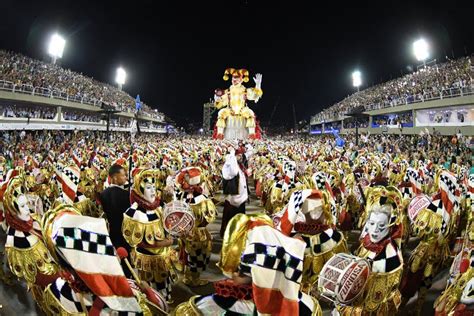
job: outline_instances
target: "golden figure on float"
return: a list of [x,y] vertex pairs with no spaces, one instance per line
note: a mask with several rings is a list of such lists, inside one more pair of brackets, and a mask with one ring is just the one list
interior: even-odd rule
[[232,84],[227,90],[217,89],[214,98],[216,108],[219,109],[217,124],[216,122],[217,132],[215,138],[220,139],[224,139],[224,131],[226,127],[226,122],[228,118],[243,118],[245,121],[245,126],[248,130],[248,138],[253,139],[257,138],[256,129],[255,114],[246,104],[247,99],[257,102],[263,94],[261,87],[262,77],[261,73],[254,76],[255,88],[247,88],[241,83],[249,81],[249,72],[245,69],[239,69],[229,68],[225,70],[223,78],[226,82],[231,76],[232,80]]

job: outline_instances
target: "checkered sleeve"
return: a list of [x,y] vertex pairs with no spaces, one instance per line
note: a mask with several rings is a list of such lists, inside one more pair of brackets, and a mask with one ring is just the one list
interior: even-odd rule
[[117,254],[109,236],[91,232],[86,231],[76,227],[70,228],[62,228],[58,231],[58,235],[55,239],[56,245],[61,248],[72,249],[92,253],[103,255],[114,256]]

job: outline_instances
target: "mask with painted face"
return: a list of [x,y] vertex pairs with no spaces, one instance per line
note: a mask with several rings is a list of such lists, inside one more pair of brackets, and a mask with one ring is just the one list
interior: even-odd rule
[[138,172],[134,177],[134,181],[133,185],[130,199],[132,203],[136,202],[142,207],[148,210],[152,210],[159,207],[160,199],[157,193],[156,182],[157,174],[158,176],[157,170],[150,169],[146,169]]
[[389,213],[386,212],[386,210],[381,210],[385,207],[372,211],[366,224],[366,230],[369,235],[371,242],[378,243],[386,237],[389,233],[390,228],[389,223]]
[[24,176],[17,176],[10,180],[4,196],[4,206],[6,210],[12,215],[24,221],[28,221],[30,218],[30,210],[28,206],[28,200],[25,194],[24,181]]
[[152,203],[155,201],[156,197],[156,188],[154,184],[155,183],[148,183],[144,185],[143,197],[147,202]]
[[18,215],[17,215],[20,220],[26,221],[30,220],[31,216],[30,215],[30,210],[28,204],[28,197],[27,199],[26,195],[20,195],[17,199]]

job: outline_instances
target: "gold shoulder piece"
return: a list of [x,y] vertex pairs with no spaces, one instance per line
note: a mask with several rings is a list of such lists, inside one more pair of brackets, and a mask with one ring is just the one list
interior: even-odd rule
[[50,257],[47,248],[40,239],[36,244],[29,248],[23,249],[12,247],[8,247],[5,249],[7,256],[10,269],[17,277],[25,279],[28,283],[35,283],[37,273],[48,275],[52,275],[58,272],[58,268],[57,266]]
[[157,240],[163,240],[165,236],[163,226],[160,218],[151,222],[145,223],[135,220],[124,214],[124,219],[122,225],[122,231],[124,238],[130,246],[135,247],[143,241],[145,240],[148,244],[153,244]]

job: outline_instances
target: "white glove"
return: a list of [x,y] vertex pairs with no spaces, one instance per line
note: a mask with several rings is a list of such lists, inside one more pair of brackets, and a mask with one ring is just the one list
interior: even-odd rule
[[257,89],[261,89],[262,75],[258,73],[257,73],[253,79],[255,83],[255,86]]

